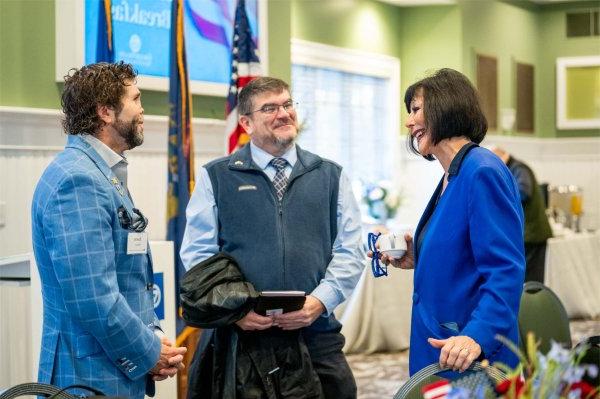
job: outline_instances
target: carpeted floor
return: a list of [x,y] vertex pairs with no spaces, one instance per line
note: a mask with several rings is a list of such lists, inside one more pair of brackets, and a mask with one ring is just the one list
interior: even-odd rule
[[[408,351],[393,353],[381,353],[366,355],[360,354],[352,355],[348,355],[348,360],[353,371],[358,387],[358,399],[375,399],[392,398],[395,393],[408,378]],[[570,324],[573,344],[577,344],[587,337],[595,335],[600,335],[600,319],[594,320],[572,320]]]

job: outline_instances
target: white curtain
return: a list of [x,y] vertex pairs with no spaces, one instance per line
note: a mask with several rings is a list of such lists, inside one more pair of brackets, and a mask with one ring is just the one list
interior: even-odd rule
[[301,147],[337,162],[342,165],[351,180],[360,180],[365,183],[393,179],[393,153],[396,149],[396,143],[392,126],[392,112],[396,112],[388,102],[390,87],[389,80],[381,78],[303,65],[292,65],[292,96],[298,103],[298,118],[302,128],[298,142]]

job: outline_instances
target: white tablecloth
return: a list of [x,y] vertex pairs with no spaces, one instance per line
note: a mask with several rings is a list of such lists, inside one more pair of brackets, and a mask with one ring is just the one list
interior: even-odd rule
[[[343,325],[342,332],[346,338],[345,353],[370,353],[384,351],[398,351],[408,348],[409,344],[413,281],[413,271],[389,267],[387,277],[373,278],[369,259],[366,264],[363,274],[353,294],[348,301],[336,310],[336,315]],[[570,317],[600,317],[600,231],[594,234],[585,233],[549,239],[547,248],[545,282],[561,299]]]
[[343,325],[342,332],[346,338],[346,344],[343,350],[347,353],[370,353],[384,351],[397,351],[408,348],[409,344],[413,281],[413,271],[388,267],[388,276],[373,278],[369,259],[361,278],[352,296],[336,310],[336,314]]
[[545,284],[553,290],[561,300],[569,317],[596,317],[600,315],[600,231],[593,233],[584,233],[574,234],[549,239],[547,245],[545,279]]

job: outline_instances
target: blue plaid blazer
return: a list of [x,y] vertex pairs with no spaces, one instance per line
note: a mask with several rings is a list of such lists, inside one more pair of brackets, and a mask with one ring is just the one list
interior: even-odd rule
[[37,185],[32,202],[32,228],[34,252],[41,280],[44,309],[42,341],[38,381],[63,387],[74,384],[82,384],[96,388],[108,395],[142,399],[145,393],[154,395],[154,385],[147,373],[157,363],[162,345],[153,330],[159,325],[153,307],[151,254],[127,255],[127,239],[129,231],[122,227],[116,210],[122,205],[133,218],[131,200],[108,166],[93,148],[79,136],[69,136],[66,147],[46,169]]

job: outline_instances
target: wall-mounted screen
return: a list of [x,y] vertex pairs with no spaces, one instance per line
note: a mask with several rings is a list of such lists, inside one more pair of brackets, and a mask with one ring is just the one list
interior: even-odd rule
[[[170,29],[172,0],[113,0],[111,8],[115,51],[115,59],[132,63],[140,75],[138,83],[141,88],[160,90],[168,90]],[[231,57],[231,45],[237,0],[184,0],[184,23],[188,69],[192,93],[225,96],[230,79]],[[95,62],[100,0],[65,0],[56,2],[57,36],[57,79],[62,80],[62,76],[72,67]],[[263,51],[266,31],[263,15],[267,11],[263,0],[246,0],[246,9],[254,41],[259,49],[263,70],[266,56]]]

